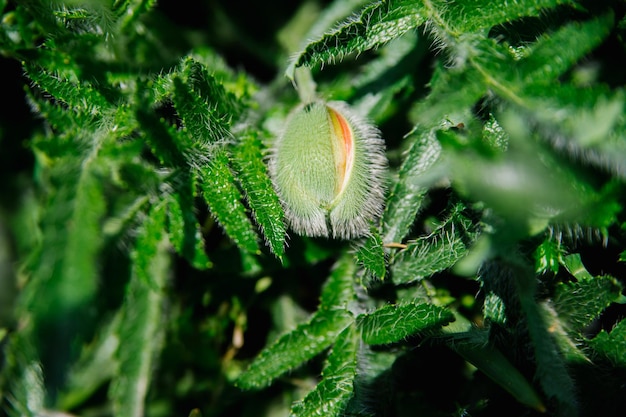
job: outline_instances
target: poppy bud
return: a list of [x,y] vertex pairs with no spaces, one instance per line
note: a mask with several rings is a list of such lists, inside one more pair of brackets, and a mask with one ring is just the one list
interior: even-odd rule
[[284,208],[286,218],[292,230],[299,234],[347,239],[363,236],[369,232],[371,222],[379,218],[383,210],[384,192],[383,180],[387,164],[383,142],[379,130],[352,111],[346,103],[315,101],[296,107],[289,116],[283,133],[276,141],[270,155],[269,169],[272,180]]

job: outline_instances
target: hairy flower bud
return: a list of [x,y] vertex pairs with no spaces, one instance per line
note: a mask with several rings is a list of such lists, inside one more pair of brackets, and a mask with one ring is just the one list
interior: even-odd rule
[[381,138],[379,130],[352,111],[346,103],[315,101],[296,107],[289,116],[284,130],[272,149],[269,166],[270,174],[285,211],[286,218],[292,230],[299,234],[347,239],[363,236],[369,232],[370,222],[380,217],[383,208],[384,192],[383,183],[387,162],[384,151],[384,142]]

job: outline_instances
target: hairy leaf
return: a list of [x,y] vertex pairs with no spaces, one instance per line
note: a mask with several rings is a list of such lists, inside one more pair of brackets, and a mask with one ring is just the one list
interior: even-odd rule
[[196,184],[190,180],[188,181],[182,181],[177,193],[173,195],[167,196],[168,208],[168,226],[169,238],[175,250],[191,263],[196,269],[206,269],[211,266],[211,262],[206,254],[203,237],[195,213],[193,212],[194,204],[194,189]]
[[441,0],[427,0],[426,3],[435,23],[451,35],[459,36],[465,33],[475,33],[485,29],[524,17],[537,16],[543,11],[568,2],[563,0],[516,1],[503,3],[497,0],[459,0],[452,2]]
[[566,256],[565,261],[568,271],[577,278],[577,281],[562,283],[557,286],[554,298],[554,307],[557,311],[560,318],[567,322],[572,332],[580,332],[595,319],[599,316],[601,312],[611,304],[619,299],[623,288],[615,278],[605,275],[595,277],[588,273],[581,261],[579,253]]
[[559,353],[555,340],[546,326],[547,319],[544,312],[535,301],[535,278],[526,268],[519,265],[502,266],[506,269],[511,268],[512,275],[505,278],[513,278],[517,287],[520,305],[528,326],[528,332],[534,348],[535,359],[537,364],[536,377],[547,396],[557,401],[561,412],[572,416],[577,415],[575,389],[574,382],[569,373],[563,358]]
[[225,151],[221,150],[216,152],[207,165],[198,170],[204,197],[207,202],[212,213],[217,219],[227,234],[242,250],[252,253],[259,253],[259,248],[255,231],[242,202],[243,197],[236,185],[233,174],[230,169],[228,156]]
[[289,78],[293,79],[295,67],[303,65],[312,65],[319,62],[332,62],[354,52],[358,53],[384,44],[423,24],[426,20],[423,5],[419,2],[408,0],[389,1],[385,0],[372,4],[363,9],[360,16],[346,21],[336,29],[326,34],[316,42],[310,44],[294,58],[286,73]]
[[350,325],[339,335],[327,359],[322,375],[322,379],[314,389],[306,395],[304,399],[294,404],[291,411],[291,416],[298,417],[317,416],[321,414],[326,417],[341,416],[342,412],[353,395],[354,388],[353,384],[357,371],[357,356],[360,341],[355,325]]
[[347,308],[351,302],[355,300],[355,279],[356,267],[351,256],[345,254],[337,260],[329,277],[322,288],[320,299],[320,305],[319,310],[322,311]]
[[156,356],[160,350],[165,328],[162,324],[163,319],[165,287],[168,274],[169,255],[168,251],[169,245],[165,231],[167,206],[163,201],[152,207],[152,209],[142,224],[133,250],[131,254],[132,268],[130,280],[122,309],[124,317],[120,331],[120,343],[117,353],[119,364],[119,372],[113,379],[110,390],[115,415],[126,417],[139,417],[144,415],[145,401]]
[[382,239],[378,233],[374,233],[370,236],[369,236],[357,250],[356,257],[359,262],[362,266],[376,277],[380,279],[384,279],[386,274],[386,262]]
[[280,337],[260,353],[250,365],[248,369],[237,379],[237,385],[244,389],[258,389],[269,385],[275,379],[285,373],[299,366],[304,362],[312,358],[334,343],[337,337],[353,320],[352,315],[344,310],[319,311],[307,322],[300,325],[292,331]]
[[599,354],[603,355],[613,362],[616,365],[622,367],[626,366],[626,357],[624,353],[626,350],[626,319],[622,319],[610,332],[603,330],[594,338],[589,341],[589,343]]
[[285,230],[284,214],[278,197],[268,176],[266,167],[262,160],[261,145],[256,136],[251,133],[244,135],[239,143],[233,147],[233,162],[238,173],[238,178],[246,194],[247,200],[256,221],[262,231],[268,245],[277,258],[282,259],[284,252]]
[[421,331],[434,329],[446,325],[454,320],[454,316],[450,311],[438,306],[427,304],[420,304],[409,303],[398,305],[386,305],[371,313],[366,314],[362,314],[357,317],[357,326],[361,330],[363,339],[367,344],[386,344],[398,342],[418,333]]
[[406,249],[396,255],[394,262],[391,268],[393,282],[397,284],[405,284],[419,280],[454,266],[462,258],[468,254],[469,248],[478,236],[470,220],[461,213],[462,205],[456,207],[447,220],[428,236],[421,237],[413,242],[409,242]]
[[399,172],[397,181],[391,191],[383,216],[383,243],[400,243],[408,233],[423,202],[424,196],[430,183],[433,179],[430,175],[431,169],[440,156],[441,147],[431,132],[424,132],[415,139],[406,155]]

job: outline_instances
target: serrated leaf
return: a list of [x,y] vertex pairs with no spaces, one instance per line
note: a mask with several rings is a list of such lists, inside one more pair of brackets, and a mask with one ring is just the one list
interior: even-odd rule
[[[582,58],[602,41],[609,33],[613,19],[612,15],[607,15],[585,22],[576,22],[565,25],[553,33],[545,34],[523,51],[524,56],[516,65],[516,71],[523,75],[522,83],[538,83],[547,84],[563,74],[575,63]],[[558,59],[554,59],[555,51],[559,51]]]
[[119,372],[111,381],[110,392],[114,414],[121,417],[140,417],[144,415],[145,401],[154,364],[166,327],[162,325],[165,294],[164,287],[169,271],[169,243],[165,234],[167,205],[163,201],[151,208],[150,212],[140,227],[133,251],[131,253],[132,266],[130,279],[122,308],[124,316],[119,336],[121,341],[117,354],[119,362]]
[[284,214],[278,197],[268,176],[266,167],[263,162],[260,142],[253,133],[245,134],[239,143],[233,147],[233,163],[236,168],[239,180],[246,194],[247,200],[256,221],[262,231],[268,245],[277,258],[282,259],[284,253],[285,231]]
[[174,195],[167,196],[168,208],[168,226],[169,238],[175,250],[188,261],[193,267],[201,270],[210,268],[212,264],[207,255],[205,250],[204,241],[198,221],[194,212],[194,189],[196,184],[191,179],[179,181],[178,190]]
[[43,68],[32,65],[27,65],[26,68],[29,78],[44,91],[48,93],[58,100],[64,103],[73,110],[91,116],[102,116],[103,112],[114,109],[99,92],[88,84],[80,84],[75,81],[71,81],[67,78],[60,74],[54,74]]
[[486,94],[488,90],[479,71],[472,67],[468,66],[446,70],[443,63],[439,63],[435,69],[429,83],[430,91],[427,97],[416,105],[411,111],[412,120],[419,126],[421,131],[427,131],[431,128],[436,128],[442,125],[448,119],[454,123],[463,123],[471,119],[472,115],[470,109],[478,100]]
[[398,179],[393,188],[388,200],[383,216],[383,243],[400,243],[408,233],[422,204],[424,196],[433,177],[429,171],[440,157],[441,147],[435,138],[433,132],[421,132],[415,139],[405,157],[398,175]]
[[367,6],[363,10],[358,18],[349,19],[333,31],[326,34],[319,40],[310,44],[294,58],[286,72],[287,77],[293,80],[295,68],[302,65],[312,65],[319,62],[329,62],[341,59],[346,55],[354,52],[359,53],[376,47],[388,42],[425,23],[424,6],[419,2],[408,0],[388,1],[384,0]]
[[237,245],[240,249],[252,253],[260,253],[255,231],[242,202],[243,197],[236,185],[234,176],[230,169],[228,156],[224,150],[217,150],[207,165],[199,168],[197,172],[200,179],[204,198],[207,202],[211,211],[227,234]]
[[553,303],[559,317],[568,324],[568,330],[574,332],[580,332],[596,318],[611,304],[619,299],[623,288],[621,284],[614,278],[608,275],[593,277],[586,269],[582,263],[579,254],[573,254],[565,257],[565,263],[569,272],[576,277],[577,281],[561,283],[556,287]]
[[539,274],[543,274],[549,272],[556,274],[558,272],[560,263],[563,261],[564,251],[559,243],[549,239],[545,239],[536,249],[534,254],[535,262],[535,271]]
[[[103,241],[100,225],[106,209],[101,182],[93,170],[97,154],[96,147],[86,154],[78,156],[73,160],[65,160],[54,171],[54,178],[66,178],[58,188],[51,189],[51,197],[46,206],[43,217],[41,250],[32,275],[23,291],[22,307],[28,315],[32,334],[47,335],[40,339],[39,352],[44,368],[50,375],[46,380],[47,387],[52,390],[59,389],[70,362],[77,353],[76,348],[83,340],[82,327],[92,324],[90,315],[85,314],[93,303],[99,286],[99,275],[98,260]],[[50,355],[46,353],[55,351],[56,355]],[[81,165],[81,156],[85,158]]]
[[356,257],[359,263],[367,270],[380,280],[384,279],[386,274],[386,262],[384,249],[382,239],[378,233],[372,233],[356,251]]
[[228,124],[221,120],[216,120],[211,113],[208,103],[185,84],[180,77],[175,76],[173,79],[173,100],[176,110],[182,119],[184,124],[184,132],[189,135],[189,148],[183,150],[187,153],[198,152],[198,157],[207,157],[200,152],[206,152],[208,146],[212,143],[227,136],[228,132]]
[[183,120],[186,132],[190,137],[192,145],[198,153],[196,157],[200,158],[201,163],[207,155],[208,147],[214,143],[230,137],[230,127],[233,117],[239,114],[239,104],[236,98],[225,90],[208,72],[207,68],[202,64],[189,57],[183,60],[180,70],[181,74],[176,73],[169,79],[171,83],[172,97],[176,110]]
[[626,355],[623,353],[626,352],[626,319],[623,319],[609,332],[602,330],[592,339],[588,343],[593,347],[595,351],[606,357],[618,367],[626,367]]
[[478,235],[471,221],[460,212],[462,205],[459,205],[445,222],[429,235],[422,237],[408,244],[406,249],[397,254],[391,267],[392,281],[397,284],[407,284],[428,277],[433,274],[452,267],[463,257],[468,254],[470,246],[474,242]]
[[569,373],[563,357],[560,353],[555,340],[546,325],[550,318],[546,316],[546,311],[540,308],[535,299],[535,293],[536,279],[531,269],[524,265],[513,262],[509,264],[501,264],[500,277],[495,279],[504,279],[513,280],[516,287],[521,309],[525,317],[528,333],[533,346],[536,365],[536,377],[546,395],[557,402],[562,413],[573,416],[577,415],[577,410],[574,405],[576,401],[575,388],[574,382]]
[[353,321],[352,315],[344,310],[319,311],[306,323],[300,325],[292,331],[280,337],[268,347],[264,349],[243,374],[237,380],[237,385],[244,389],[258,389],[270,385],[272,381],[287,372],[299,366],[304,362],[312,358],[334,343],[338,335]]
[[356,294],[354,288],[356,267],[351,256],[345,254],[337,260],[329,277],[322,288],[320,299],[319,311],[347,308],[348,304],[355,299]]
[[185,138],[179,137],[180,133],[175,131],[172,127],[167,125],[161,120],[151,113],[142,109],[139,109],[136,116],[143,132],[142,137],[148,145],[154,155],[158,159],[161,164],[172,167],[188,167],[184,151],[185,147],[180,144],[185,142]]
[[460,0],[451,3],[443,0],[432,0],[428,2],[431,9],[430,13],[438,26],[449,34],[455,36],[459,36],[465,33],[475,32],[524,17],[539,16],[544,10],[569,2],[562,0],[546,0],[503,2],[496,0]]
[[448,309],[429,304],[418,304],[411,303],[398,305],[388,304],[371,313],[358,315],[356,321],[364,341],[369,344],[386,344],[398,342],[422,331],[444,326],[454,320],[454,316]]
[[359,350],[360,340],[355,326],[351,324],[337,338],[327,359],[322,375],[322,379],[312,391],[308,393],[304,399],[293,405],[290,415],[294,417],[311,417],[318,416],[331,417],[340,416],[353,395],[354,385],[357,369],[357,354]]

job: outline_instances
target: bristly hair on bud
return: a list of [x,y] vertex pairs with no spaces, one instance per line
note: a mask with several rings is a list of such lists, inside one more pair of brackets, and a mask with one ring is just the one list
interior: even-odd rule
[[345,239],[357,238],[368,234],[372,222],[379,218],[383,209],[385,188],[384,184],[387,165],[384,142],[378,129],[356,113],[345,102],[316,100],[298,106],[289,115],[283,132],[276,140],[270,152],[269,171],[275,188],[281,200],[289,226],[296,233],[314,237],[318,236]]

